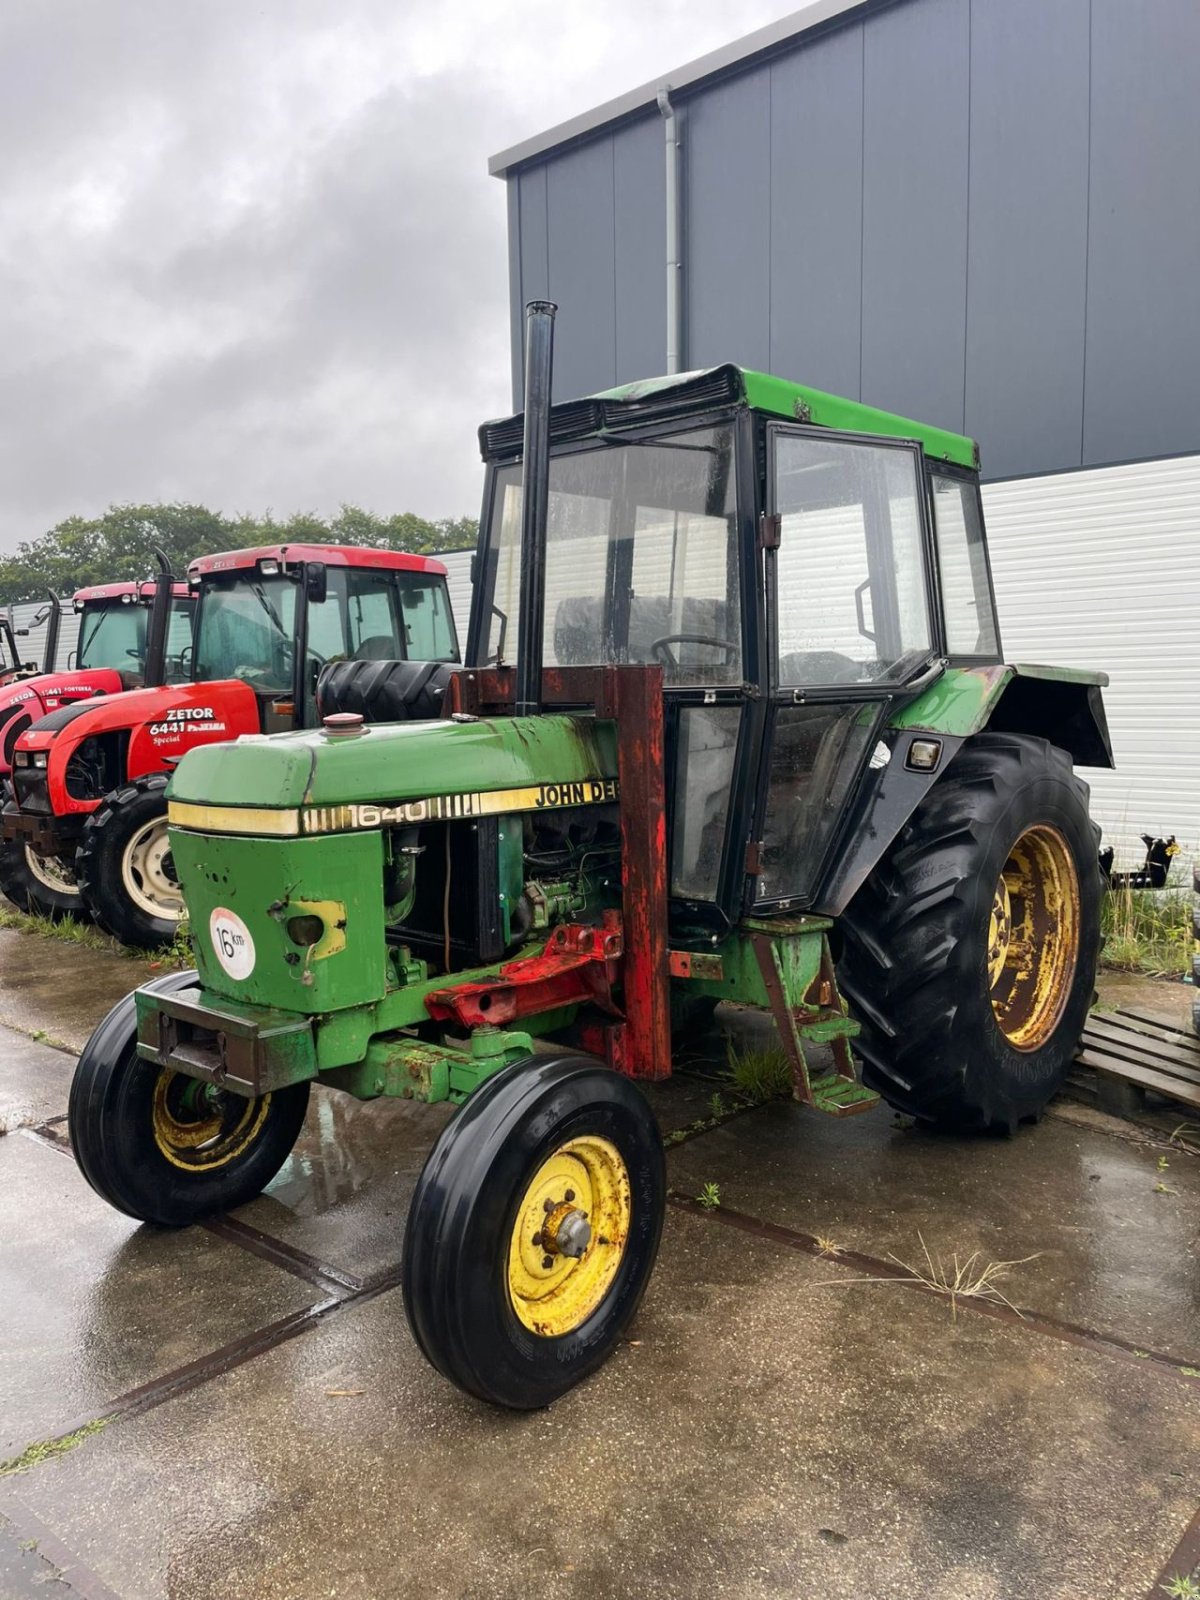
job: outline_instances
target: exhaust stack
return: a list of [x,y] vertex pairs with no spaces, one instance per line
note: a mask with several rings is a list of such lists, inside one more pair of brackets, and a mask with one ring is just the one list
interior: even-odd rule
[[169,560],[160,548],[154,546],[154,553],[160,569],[154,579],[155,588],[148,621],[144,682],[146,687],[160,687],[166,680],[166,650],[174,581]]
[[536,715],[541,711],[546,555],[546,528],[548,512],[550,424],[555,303],[531,300],[526,307],[525,380],[522,483],[521,564],[523,598],[519,618],[515,683],[515,715]]

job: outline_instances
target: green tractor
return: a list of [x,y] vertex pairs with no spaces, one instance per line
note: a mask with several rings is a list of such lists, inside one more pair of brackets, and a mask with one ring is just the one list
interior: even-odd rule
[[79,1166],[98,1194],[132,1217],[176,1227],[245,1203],[268,1184],[292,1150],[314,1082],[365,1099],[391,1095],[459,1106],[428,1157],[410,1209],[402,1254],[404,1303],[419,1348],[448,1379],[482,1399],[518,1409],[547,1404],[605,1361],[634,1312],[653,1268],[665,1207],[664,1146],[639,1083],[670,1075],[672,1033],[730,1000],[772,1013],[803,1104],[840,1116],[888,1103],[947,1131],[1006,1134],[1041,1112],[1071,1062],[1092,997],[1103,890],[1087,790],[1072,765],[1112,765],[1099,673],[1003,665],[989,574],[974,444],[966,438],[734,366],[649,381],[550,407],[553,306],[527,308],[525,412],[480,430],[487,471],[467,662],[451,669],[438,719],[368,723],[342,700],[336,664],[321,677],[322,727],[190,751],[170,783],[171,848],[188,909],[198,971],[157,979],[117,1005],[83,1051],[71,1092],[70,1135]]

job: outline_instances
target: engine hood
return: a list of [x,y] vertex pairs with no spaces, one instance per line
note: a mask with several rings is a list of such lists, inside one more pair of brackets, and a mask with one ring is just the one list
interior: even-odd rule
[[188,752],[176,769],[169,792],[173,825],[210,832],[293,835],[601,802],[616,798],[616,748],[613,724],[587,716],[553,716],[375,725],[352,737],[315,731],[272,736],[253,736]]

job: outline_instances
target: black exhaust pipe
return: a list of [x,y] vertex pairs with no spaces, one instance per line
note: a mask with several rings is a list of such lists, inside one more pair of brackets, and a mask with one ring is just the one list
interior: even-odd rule
[[554,319],[558,307],[549,301],[530,301],[526,306],[526,328],[521,537],[521,570],[522,598],[519,617],[515,682],[515,715],[536,715],[541,711],[546,553],[546,527],[548,511],[550,433]]
[[146,687],[159,687],[166,682],[166,650],[174,581],[169,561],[160,548],[155,547],[153,552],[160,568],[154,579],[155,588],[150,609],[143,680]]

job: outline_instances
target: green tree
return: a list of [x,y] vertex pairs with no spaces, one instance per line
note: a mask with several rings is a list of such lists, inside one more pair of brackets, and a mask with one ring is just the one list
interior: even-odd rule
[[229,517],[196,504],[115,505],[98,518],[68,517],[40,537],[20,544],[14,554],[0,557],[0,605],[42,598],[48,588],[66,596],[85,585],[145,577],[158,568],[153,551],[161,548],[175,573],[182,576],[189,562],[202,554],[257,545],[300,541],[341,543],[425,553],[474,547],[478,524],[469,517],[431,521],[406,512],[386,517],[346,504],[329,520],[304,511],[278,521],[273,515]]

